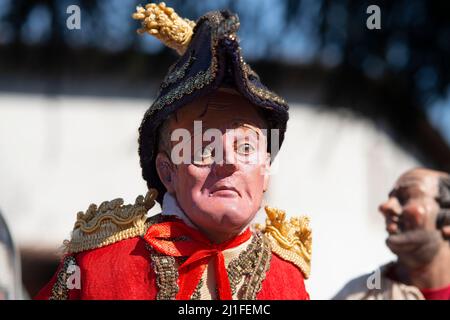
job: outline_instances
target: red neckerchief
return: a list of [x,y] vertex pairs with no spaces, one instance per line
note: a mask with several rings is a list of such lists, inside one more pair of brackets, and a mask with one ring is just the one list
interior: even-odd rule
[[[214,244],[207,238],[197,230],[190,227],[180,221],[170,221],[151,225],[145,234],[144,238],[156,251],[169,256],[180,257],[189,257],[178,269],[179,277],[179,290],[176,296],[176,300],[185,300],[190,299],[207,266],[210,259],[213,257],[219,298],[219,300],[232,300],[232,294],[224,259],[222,251],[236,247],[250,239],[251,235],[251,231],[247,227],[246,231],[234,238],[219,244]],[[171,241],[172,238],[186,237],[189,239],[177,241]]]

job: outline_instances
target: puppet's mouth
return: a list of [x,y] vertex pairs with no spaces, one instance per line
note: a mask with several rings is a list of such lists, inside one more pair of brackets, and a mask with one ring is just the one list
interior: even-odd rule
[[213,187],[210,192],[210,196],[220,196],[229,197],[240,196],[240,194],[237,189],[229,185],[219,185]]

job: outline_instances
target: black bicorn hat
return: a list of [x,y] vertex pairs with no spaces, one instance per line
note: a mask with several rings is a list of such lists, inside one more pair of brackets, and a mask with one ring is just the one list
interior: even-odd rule
[[[159,129],[162,123],[174,112],[197,99],[207,95],[222,87],[232,87],[261,111],[268,125],[268,133],[272,129],[278,129],[278,144],[281,148],[289,116],[288,111],[289,107],[286,101],[263,85],[258,76],[243,59],[237,33],[239,26],[238,16],[226,10],[206,13],[195,22],[180,18],[174,11],[163,3],[157,4],[150,3],[144,7],[138,7],[137,12],[132,15],[134,19],[141,20],[142,26],[138,33],[146,32],[156,37],[168,46],[176,50],[180,55],[179,59],[171,66],[161,85],[156,98],[144,116],[139,131],[139,154],[143,177],[148,187],[158,189],[158,202],[162,203],[162,198],[166,189],[160,180],[156,170],[155,161],[158,151]],[[268,150],[271,154],[273,159],[275,155],[268,142]]]

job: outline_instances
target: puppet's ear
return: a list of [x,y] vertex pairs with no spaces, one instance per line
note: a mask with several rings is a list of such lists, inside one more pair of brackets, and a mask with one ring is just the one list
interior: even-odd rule
[[173,194],[175,192],[174,183],[174,167],[172,163],[166,154],[162,152],[159,152],[156,157],[155,164],[158,175],[161,181],[165,187],[167,191],[168,192]]
[[158,4],[152,3],[148,4],[144,7],[138,6],[135,13],[132,15],[133,19],[141,21],[142,27],[136,31],[141,34],[146,32],[154,36],[164,43],[167,46],[177,51],[181,55],[185,52],[189,44],[193,34],[193,29],[196,23],[190,20],[181,18],[174,10],[173,8],[167,7],[165,3],[162,2]]

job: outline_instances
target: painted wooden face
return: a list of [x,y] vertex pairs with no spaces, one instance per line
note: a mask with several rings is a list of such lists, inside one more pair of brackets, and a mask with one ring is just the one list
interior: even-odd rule
[[[179,205],[192,222],[212,238],[225,239],[239,233],[254,217],[261,205],[263,194],[268,184],[268,170],[270,166],[270,156],[267,152],[267,140],[264,130],[266,124],[253,105],[240,95],[227,92],[218,91],[213,94],[197,101],[181,109],[171,121],[170,126],[172,137],[185,138],[171,142],[170,164],[160,166],[165,157],[159,153],[157,160],[157,166],[160,177],[169,192],[174,195]],[[181,164],[180,157],[184,160]]]
[[431,261],[438,251],[444,242],[443,238],[436,225],[436,220],[440,207],[437,199],[439,191],[438,186],[439,178],[443,173],[425,169],[414,169],[402,175],[397,181],[393,189],[390,193],[387,201],[380,205],[379,211],[384,215],[386,224],[386,229],[389,235],[386,242],[391,251],[398,256],[399,260],[412,267],[417,267]]
[[388,200],[380,206],[380,210],[386,218],[386,228],[389,234],[393,234],[405,231],[409,231],[417,229],[425,229],[429,230],[436,229],[436,219],[439,209],[439,205],[436,200],[438,193],[438,183],[439,175],[430,170],[418,169],[407,172],[401,176],[397,181],[392,191],[390,192]]

